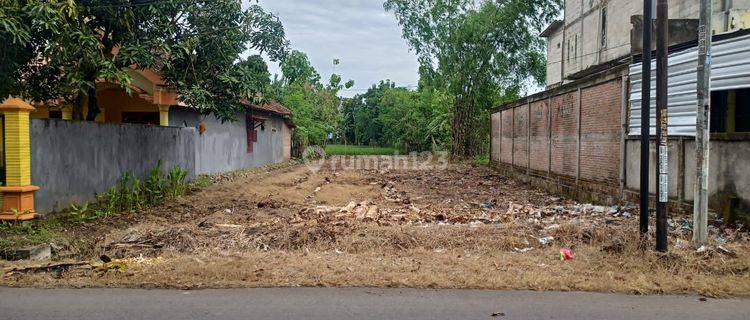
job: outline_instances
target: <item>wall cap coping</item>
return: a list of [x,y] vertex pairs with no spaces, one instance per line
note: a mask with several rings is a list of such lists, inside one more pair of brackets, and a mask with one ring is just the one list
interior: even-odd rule
[[40,187],[32,185],[27,185],[29,186],[12,186],[0,187],[0,192],[19,193],[23,193],[36,191],[40,189]]
[[4,100],[0,106],[0,113],[1,111],[12,110],[25,110],[32,111],[36,110],[35,108],[28,103],[20,99],[16,98],[9,98],[5,100]]

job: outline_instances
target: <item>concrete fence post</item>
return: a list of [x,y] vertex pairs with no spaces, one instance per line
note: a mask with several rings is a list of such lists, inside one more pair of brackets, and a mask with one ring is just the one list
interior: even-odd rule
[[503,126],[504,118],[503,120],[503,115],[505,111],[504,110],[499,112],[500,113],[499,126],[499,140],[498,149],[499,149],[497,153],[499,158],[497,159],[499,164],[503,164],[502,157],[502,153],[503,149],[502,147],[504,135]]
[[527,146],[526,145],[527,151],[527,157],[526,172],[527,178],[530,178],[531,172],[531,132],[532,132],[531,127],[532,126],[531,121],[531,105],[530,100],[527,104],[527,142],[526,140]]
[[629,97],[628,99],[628,75],[622,75],[620,80],[621,98],[620,121],[620,156],[619,179],[619,200],[625,200],[625,194],[627,171],[626,161],[627,157],[626,140],[628,132],[628,123],[627,114]]
[[62,119],[64,120],[68,120],[68,121],[72,120],[73,108],[73,106],[69,105],[62,105],[61,108]]
[[0,107],[0,112],[3,117],[3,160],[5,167],[5,183],[0,189],[2,196],[2,212],[0,212],[0,220],[32,220],[36,215],[34,207],[34,192],[40,188],[31,184],[30,112],[35,110],[31,105],[20,99],[11,98],[4,101]]
[[577,161],[576,166],[576,187],[578,187],[580,182],[581,174],[581,158],[582,136],[582,89],[579,87],[577,90],[577,138],[576,157]]
[[551,178],[551,174],[552,166],[551,168],[552,158],[552,108],[551,97],[548,97],[547,102],[547,122],[548,148],[548,152],[547,174],[548,178]]
[[515,173],[515,140],[516,136],[515,135],[515,123],[516,119],[515,116],[515,107],[514,107],[512,108],[511,109],[511,124],[512,122],[511,131],[512,129],[511,136],[511,167],[514,171]]
[[169,126],[169,112],[170,106],[168,105],[159,105],[160,125],[161,126]]

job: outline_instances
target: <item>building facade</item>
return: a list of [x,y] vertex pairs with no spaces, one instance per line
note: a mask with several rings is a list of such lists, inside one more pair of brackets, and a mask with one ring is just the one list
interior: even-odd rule
[[[640,54],[642,50],[642,1],[629,1],[566,0],[563,20],[554,22],[541,35],[548,43],[547,90],[497,108],[492,116],[492,165],[499,170],[546,188],[585,201],[593,201],[610,204],[637,200],[639,184],[640,124]],[[750,100],[745,104],[745,89],[750,87],[750,46],[750,32],[746,31],[750,1],[714,1],[714,52],[712,99],[712,136],[710,189],[712,209],[727,214],[750,213],[750,193],[746,192],[750,186],[750,161],[741,160],[750,153],[750,136],[743,121],[750,118]],[[686,212],[691,206],[695,169],[695,148],[694,144],[696,99],[697,34],[698,0],[679,1],[669,0],[669,23],[670,51],[669,64],[670,178],[669,193],[675,209]],[[653,140],[651,150],[651,176],[655,176],[656,160]],[[652,178],[650,191],[654,192],[656,179]],[[652,126],[656,123],[652,112]]]
[[[643,1],[613,0],[565,0],[564,20],[553,23],[542,35],[547,40],[547,87],[551,87],[579,79],[583,76],[581,73],[591,68],[621,60],[630,58],[632,52],[640,50],[641,45],[631,37],[640,35],[633,34],[632,21],[634,17],[643,16]],[[750,26],[750,0],[714,0],[713,30],[715,34],[739,30]],[[699,19],[699,0],[669,0],[669,18],[674,21]],[[679,36],[672,43],[683,42],[688,39]],[[669,30],[677,36],[680,30]]]
[[[291,159],[291,143],[294,127],[291,111],[278,103],[254,104],[246,103],[246,110],[235,115],[235,121],[221,121],[212,115],[204,115],[179,101],[176,93],[167,88],[159,75],[148,70],[130,70],[133,82],[128,92],[120,86],[103,82],[97,84],[97,100],[100,110],[94,121],[86,121],[88,110],[84,107],[75,114],[72,108],[53,101],[26,107],[23,101],[8,103],[9,110],[24,109],[27,115],[25,131],[28,135],[29,163],[24,172],[31,177],[28,184],[38,187],[32,200],[38,212],[48,212],[66,209],[71,204],[95,201],[95,195],[103,193],[116,185],[123,174],[130,173],[141,179],[160,162],[167,168],[178,166],[187,171],[190,178],[204,174],[216,174],[282,162]],[[6,162],[1,162],[0,175],[4,186],[17,186],[20,182],[6,178]],[[7,133],[1,138],[8,146],[18,138]],[[0,158],[12,157],[10,146],[7,153],[5,148],[0,148]],[[12,121],[6,121],[7,125],[0,133],[10,132]]]

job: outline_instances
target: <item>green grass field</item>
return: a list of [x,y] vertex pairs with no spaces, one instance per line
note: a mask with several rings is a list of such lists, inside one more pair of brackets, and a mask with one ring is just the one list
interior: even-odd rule
[[398,151],[396,148],[382,147],[360,146],[346,145],[327,145],[325,148],[326,153],[329,155],[394,155]]

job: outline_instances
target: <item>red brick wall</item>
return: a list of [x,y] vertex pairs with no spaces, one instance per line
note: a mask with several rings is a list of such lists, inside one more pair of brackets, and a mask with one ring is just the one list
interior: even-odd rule
[[551,98],[552,118],[551,125],[552,137],[551,156],[552,160],[551,166],[552,172],[562,175],[571,176],[575,177],[577,168],[577,153],[578,123],[577,92],[573,91],[562,95],[556,96]]
[[[545,172],[550,168],[553,174],[576,178],[580,154],[580,177],[587,180],[604,182],[608,184],[617,183],[620,175],[620,148],[622,129],[621,125],[622,81],[619,77],[612,80],[581,90],[580,112],[577,89],[562,94],[505,110],[493,116],[493,141],[499,136],[493,148],[498,144],[502,152],[493,149],[493,160],[523,168],[529,167],[535,171]],[[580,153],[578,147],[579,131],[579,111],[581,116],[580,125]],[[501,121],[503,128],[498,128]]]
[[502,134],[501,130],[502,114],[501,112],[491,114],[491,159],[494,161],[498,161],[501,156],[500,152],[501,150]]
[[512,114],[514,110],[511,109],[502,111],[502,130],[501,149],[501,162],[510,164],[512,161],[513,134],[513,119]]
[[620,175],[620,144],[622,129],[621,125],[622,83],[621,79],[617,79],[592,87],[583,89],[581,95],[581,178],[609,182],[618,182]]
[[[566,88],[567,92],[549,91],[538,100],[527,104],[522,100],[514,107],[493,116],[493,149],[496,143],[502,146],[502,152],[496,155],[493,151],[493,165],[500,171],[528,182],[533,181],[551,191],[585,201],[599,201],[605,203],[612,203],[621,198],[622,189],[619,183],[621,166],[622,112],[622,79],[618,75],[593,86],[582,85],[580,92],[575,88]],[[524,171],[517,168],[528,168],[537,175],[526,175]],[[548,178],[544,173],[551,169],[552,176]],[[499,134],[495,122],[502,123]],[[499,141],[495,142],[495,136],[500,136]]]
[[548,114],[548,100],[545,99],[531,104],[531,117],[530,121],[531,129],[531,137],[530,154],[531,152],[530,166],[532,170],[544,171],[548,171],[549,155],[549,145]]
[[517,166],[524,167],[528,167],[528,142],[527,140],[529,127],[528,118],[528,105],[524,105],[519,107],[514,108],[514,142],[514,157],[513,164]]

